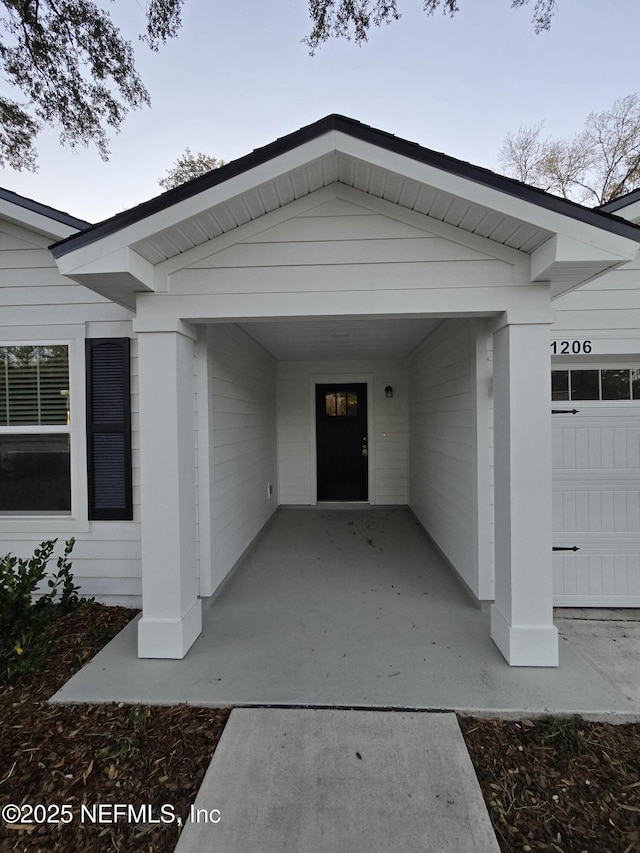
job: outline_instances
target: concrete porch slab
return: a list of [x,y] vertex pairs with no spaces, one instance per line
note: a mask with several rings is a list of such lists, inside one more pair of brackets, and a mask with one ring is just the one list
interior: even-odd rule
[[580,713],[591,719],[640,720],[640,702],[607,667],[596,667],[579,648],[595,640],[561,629],[559,668],[510,668],[489,637],[489,613],[476,608],[408,508],[341,511],[325,508],[316,511],[290,510],[277,512],[257,543],[214,601],[205,600],[202,633],[184,660],[138,660],[135,622],[128,626],[53,697],[58,702],[188,703],[207,706],[292,706],[455,710],[463,713],[510,717],[550,713]]
[[[499,849],[464,741],[454,714],[362,712],[339,710],[233,709],[193,807],[201,821],[186,823],[175,853],[251,853],[297,851],[367,853],[387,853],[391,850],[432,851],[447,853],[499,853]],[[215,809],[213,817],[217,824],[204,819]]]

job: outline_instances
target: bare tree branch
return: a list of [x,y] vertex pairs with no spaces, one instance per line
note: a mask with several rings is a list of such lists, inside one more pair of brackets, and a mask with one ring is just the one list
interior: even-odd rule
[[527,128],[520,128],[516,134],[509,133],[504,139],[499,159],[506,174],[546,190],[581,203],[603,204],[640,187],[640,97],[635,93],[615,101],[611,108],[600,113],[592,113],[587,117],[583,130],[571,139],[541,138],[542,124]]

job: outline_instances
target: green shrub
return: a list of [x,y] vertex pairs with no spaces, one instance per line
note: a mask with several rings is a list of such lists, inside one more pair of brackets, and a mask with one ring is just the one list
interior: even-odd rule
[[9,675],[15,672],[34,670],[42,663],[42,650],[37,647],[37,638],[54,619],[75,609],[83,600],[78,595],[78,587],[74,585],[69,557],[74,545],[74,538],[66,540],[64,554],[57,559],[57,571],[48,574],[48,565],[58,539],[43,541],[35,550],[33,556],[27,560],[8,554],[0,558],[0,659],[3,670]]

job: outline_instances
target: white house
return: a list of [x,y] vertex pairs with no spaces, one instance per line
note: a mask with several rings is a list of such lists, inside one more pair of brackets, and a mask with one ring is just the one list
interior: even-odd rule
[[44,537],[75,535],[74,572],[85,593],[113,602],[143,603],[138,650],[141,657],[184,657],[201,630],[201,598],[213,594],[278,506],[350,501],[409,505],[475,600],[492,603],[490,633],[511,665],[557,666],[558,644],[552,605],[640,606],[640,278],[640,193],[594,211],[334,114],[170,192],[94,226],[6,191],[0,195],[0,551],[24,553]]

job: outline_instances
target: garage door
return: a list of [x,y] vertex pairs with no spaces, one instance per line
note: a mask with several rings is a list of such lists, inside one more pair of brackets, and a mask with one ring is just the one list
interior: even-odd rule
[[579,369],[553,370],[553,538],[554,550],[554,603],[558,606],[640,607],[640,370],[618,367],[600,368],[586,365]]

